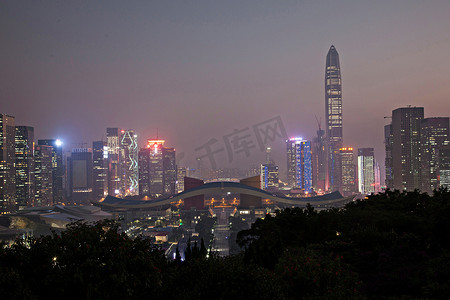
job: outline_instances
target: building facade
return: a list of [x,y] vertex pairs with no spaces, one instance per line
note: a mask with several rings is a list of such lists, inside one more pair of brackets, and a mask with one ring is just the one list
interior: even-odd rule
[[338,174],[341,179],[339,189],[338,189],[343,196],[347,196],[352,194],[356,192],[356,172],[355,168],[353,148],[349,147],[344,147],[339,149],[338,160],[338,170],[339,170]]
[[326,184],[328,180],[327,177],[327,157],[326,146],[325,131],[320,128],[317,132],[317,136],[313,139],[312,146],[312,183],[314,190],[319,191],[325,191],[328,189]]
[[384,133],[385,155],[385,185],[387,189],[394,189],[393,172],[392,151],[393,141],[392,128],[392,124],[389,124],[384,126]]
[[375,170],[376,164],[374,154],[374,148],[359,148],[358,151],[358,192],[362,194],[368,194],[375,193]]
[[54,195],[53,188],[53,155],[54,151],[52,146],[46,145],[39,145],[35,147],[35,199],[34,206],[50,206],[54,204],[53,199]]
[[108,179],[108,194],[114,196],[118,196],[120,193],[120,173],[121,175],[119,158],[120,146],[120,133],[121,129],[117,128],[107,128],[107,142],[109,162]]
[[339,150],[343,144],[343,118],[342,95],[342,90],[341,71],[338,52],[333,45],[330,48],[326,58],[325,81],[325,107],[326,129],[327,156],[328,164],[326,188],[330,188],[333,190],[337,190],[340,185],[340,181],[337,157]]
[[450,145],[446,145],[448,146],[442,146],[438,151],[439,170],[440,186],[444,187],[445,188],[450,189]]
[[277,190],[279,187],[279,167],[276,165],[272,163],[261,164],[261,187],[259,188],[266,190]]
[[432,118],[426,118],[421,121],[420,138],[421,180],[422,188],[421,186],[421,191],[431,194],[434,190],[438,190],[440,185],[439,164],[439,149],[444,146],[449,145],[449,117],[434,117]]
[[311,142],[300,138],[292,138],[286,141],[287,147],[287,180],[289,187],[297,189],[301,189],[309,193],[312,191],[312,165],[311,146]]
[[120,167],[120,196],[133,196],[139,194],[139,185],[138,176],[139,172],[138,165],[138,143],[137,134],[132,130],[121,130],[120,133],[119,159]]
[[164,140],[156,139],[148,139],[146,147],[139,151],[139,191],[141,196],[150,196],[153,198],[157,198],[163,195],[171,195],[176,193],[177,189],[177,168],[175,158],[175,149],[170,147],[164,147]]
[[172,195],[176,193],[177,172],[176,159],[175,160],[176,153],[175,148],[171,147],[163,147],[162,150],[163,175],[163,191],[164,195]]
[[421,121],[424,119],[424,107],[405,107],[396,109],[392,111],[392,124],[391,129],[392,141],[391,145],[393,188],[403,191],[413,191],[422,187],[421,181],[420,136]]
[[94,141],[92,150],[93,162],[93,178],[92,198],[95,202],[104,198],[108,195],[108,153],[107,142],[103,141]]
[[92,200],[93,180],[93,160],[92,149],[88,148],[73,148],[71,154],[69,167],[70,179],[69,184],[71,199],[71,203],[76,205],[83,204],[90,204],[90,200]]
[[16,126],[15,143],[15,149],[16,161],[15,165],[16,173],[16,199],[17,209],[34,206],[35,192],[35,181],[34,174],[35,170],[34,151],[35,144],[34,143],[34,128],[29,126]]
[[15,178],[16,180],[15,161],[15,117],[4,114],[0,114],[0,213],[4,214],[16,211],[15,197],[16,191]]
[[65,168],[63,156],[63,151],[62,142],[58,139],[38,139],[38,145],[44,145],[52,147],[52,176],[53,204],[60,204],[64,202],[65,198],[64,185],[65,187]]

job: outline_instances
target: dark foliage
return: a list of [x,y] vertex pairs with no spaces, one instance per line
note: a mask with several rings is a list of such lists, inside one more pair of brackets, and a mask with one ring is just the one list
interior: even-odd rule
[[[450,284],[449,260],[450,246],[450,192],[442,188],[431,196],[419,192],[401,193],[397,191],[390,191],[369,197],[367,200],[350,203],[342,210],[335,209],[317,212],[310,209],[286,209],[277,213],[276,217],[267,217],[254,223],[250,229],[239,233],[238,242],[245,249],[244,260],[278,272],[293,267],[302,268],[303,275],[291,275],[299,279],[286,288],[291,291],[300,286],[316,286],[314,292],[309,293],[307,288],[303,289],[305,296],[327,297],[325,291],[330,288],[335,291],[335,297],[345,299],[352,290],[354,295],[367,295],[374,298],[387,297],[403,297],[442,298],[449,294]],[[337,284],[335,280],[325,280],[326,284],[319,287],[314,281],[305,283],[305,261],[300,259],[305,254],[327,260],[331,257],[339,257],[339,264],[344,265],[348,275],[339,274],[355,282],[362,281],[359,285]],[[316,269],[310,271],[309,276],[316,273],[325,276],[323,270]],[[292,248],[296,257],[285,258],[292,255]]]
[[77,298],[82,299],[344,299],[406,299],[411,298],[446,299],[450,293],[450,193],[446,190],[438,190],[431,196],[417,192],[405,193],[390,191],[349,204],[343,209],[334,209],[318,212],[309,207],[305,209],[293,208],[277,212],[275,217],[267,215],[265,219],[256,221],[249,229],[238,233],[238,243],[246,250],[240,255],[222,258],[212,255],[207,259],[203,238],[199,243],[188,241],[186,261],[182,262],[178,250],[174,261],[168,262],[162,252],[147,240],[139,238],[131,239],[118,231],[118,225],[110,220],[93,224],[73,223],[63,233],[17,241],[12,247],[0,247],[0,295],[5,299]]

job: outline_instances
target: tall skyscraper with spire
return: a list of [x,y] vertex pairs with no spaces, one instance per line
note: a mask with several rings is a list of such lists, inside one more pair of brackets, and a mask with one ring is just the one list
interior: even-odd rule
[[328,173],[326,186],[329,189],[336,190],[339,188],[341,179],[339,175],[338,167],[339,151],[343,144],[343,128],[342,105],[342,89],[341,74],[338,51],[332,44],[326,57],[325,84],[325,105],[326,127],[326,135],[328,166]]

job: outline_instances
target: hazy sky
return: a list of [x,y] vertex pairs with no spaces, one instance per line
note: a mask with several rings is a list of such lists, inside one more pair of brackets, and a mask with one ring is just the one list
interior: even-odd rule
[[[62,138],[67,148],[76,147],[76,143],[105,139],[106,127],[118,127],[136,130],[141,140],[155,137],[158,128],[160,137],[185,155],[181,164],[195,166],[196,148],[213,139],[218,140],[214,147],[225,147],[223,136],[279,116],[289,136],[313,137],[317,128],[316,116],[321,119],[324,128],[324,80],[325,58],[332,43],[340,55],[343,89],[344,144],[355,147],[375,147],[376,158],[384,165],[383,129],[393,109],[408,105],[425,107],[425,117],[450,115],[450,4],[449,0],[417,1],[413,0],[391,1],[261,1],[169,1],[30,1],[2,0],[0,4],[0,112],[15,116],[17,125],[35,126],[36,138]],[[261,162],[264,154],[255,146],[247,159],[244,152],[234,154],[231,164],[226,156],[218,157],[218,167],[229,167],[238,163],[243,166]],[[285,169],[285,143],[279,138],[271,143],[278,164]]]

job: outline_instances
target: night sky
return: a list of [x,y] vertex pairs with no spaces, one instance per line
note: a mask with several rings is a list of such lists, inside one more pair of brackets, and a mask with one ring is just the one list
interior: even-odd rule
[[[383,126],[389,122],[384,116],[390,116],[393,109],[408,105],[425,107],[425,117],[450,115],[450,1],[395,1],[210,1],[5,1],[0,2],[0,112],[15,116],[17,125],[34,126],[36,138],[61,138],[68,150],[78,143],[106,139],[106,126],[137,130],[141,143],[156,136],[157,130],[168,146],[176,147],[181,165],[196,166],[195,158],[201,153],[195,149],[213,139],[217,140],[215,146],[224,148],[224,138],[235,130],[252,129],[254,125],[279,116],[289,136],[300,136],[311,140],[317,129],[316,116],[324,122],[325,103],[324,88],[325,57],[331,45],[335,45],[340,57],[343,87],[344,145],[356,147],[374,147],[376,158],[384,166]],[[264,156],[254,139],[248,158],[245,152],[235,153],[231,159],[222,153],[217,158],[218,167],[248,166],[262,162]],[[279,137],[271,143],[276,161],[282,169],[286,166],[285,142]]]

